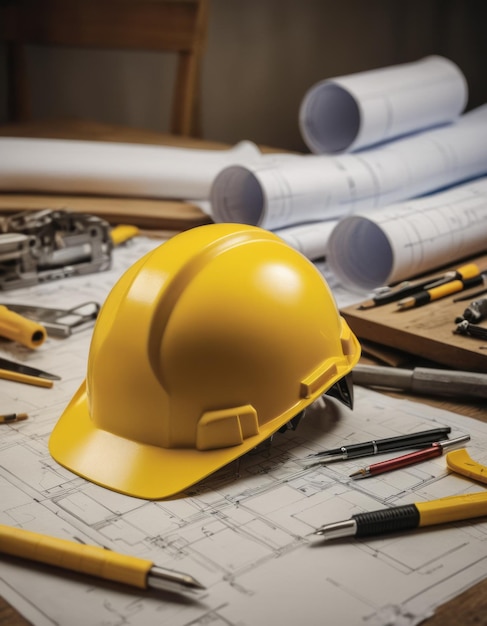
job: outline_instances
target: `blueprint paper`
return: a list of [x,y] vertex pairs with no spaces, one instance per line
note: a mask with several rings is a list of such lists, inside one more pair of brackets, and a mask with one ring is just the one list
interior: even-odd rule
[[340,219],[360,211],[372,210],[463,182],[487,173],[487,104],[462,115],[457,122],[438,128],[429,130],[353,154],[333,155],[304,155],[276,164],[262,163],[228,166],[216,176],[211,189],[212,214],[215,221],[247,223],[269,229],[276,229],[306,222]]
[[62,139],[0,138],[0,190],[7,191],[99,194],[176,199],[204,199],[208,197],[213,178],[223,168],[236,163],[250,163],[260,159],[260,152],[256,145],[248,141],[243,141],[226,150],[193,149],[180,147]]
[[331,269],[343,284],[369,291],[382,285],[394,283],[482,252],[487,249],[487,177],[482,177],[471,182],[456,186],[445,191],[347,217],[339,222],[328,237],[326,248],[327,260]]
[[282,238],[291,246],[311,260],[316,260],[321,259],[326,255],[327,249],[327,243],[333,230],[338,223],[338,219],[319,222],[302,224],[274,230],[274,233]]
[[416,61],[324,80],[316,84],[306,93],[300,106],[299,123],[303,139],[313,153],[334,153],[356,150],[390,140],[396,137],[453,121],[466,107],[468,95],[468,85],[462,72],[452,61],[437,55],[432,55]]
[[[8,342],[0,343],[0,354],[62,375],[50,390],[0,380],[0,412],[28,411],[28,420],[0,427],[0,523],[105,547],[152,560],[157,564],[193,575],[208,588],[204,593],[181,596],[136,590],[1,556],[0,593],[34,624],[44,626],[56,624],[114,626],[192,626],[196,624],[236,626],[284,625],[361,624],[380,626],[387,624],[416,625],[440,604],[485,577],[487,569],[487,522],[483,519],[370,540],[322,544],[310,534],[322,524],[346,519],[356,512],[482,490],[483,486],[447,472],[444,457],[363,481],[350,481],[349,474],[363,465],[365,459],[306,469],[298,461],[310,453],[344,444],[402,434],[442,425],[452,427],[452,436],[470,433],[469,454],[479,462],[487,465],[487,424],[417,403],[394,399],[357,387],[354,412],[331,400],[313,405],[297,430],[275,435],[272,444],[219,471],[176,499],[152,502],[124,496],[92,484],[59,466],[48,454],[47,444],[52,428],[85,375],[91,332],[85,330],[67,339],[49,339],[34,353]],[[102,301],[123,270],[160,242],[138,238],[114,250],[113,270],[0,294],[3,303],[36,301],[40,306],[73,306],[88,300]]]

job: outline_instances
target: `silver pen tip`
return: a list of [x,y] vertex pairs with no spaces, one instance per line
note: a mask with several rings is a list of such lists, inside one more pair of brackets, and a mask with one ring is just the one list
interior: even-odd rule
[[314,532],[314,534],[319,536],[325,540],[355,536],[357,529],[357,525],[355,519],[351,519],[342,521],[323,525]]
[[149,588],[171,591],[184,591],[205,590],[206,587],[189,574],[182,573],[167,569],[157,566],[153,566],[148,574],[147,583]]

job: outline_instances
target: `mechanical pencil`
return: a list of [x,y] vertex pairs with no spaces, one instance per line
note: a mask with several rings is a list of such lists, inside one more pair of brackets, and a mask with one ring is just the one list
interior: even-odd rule
[[457,447],[470,440],[470,435],[464,435],[451,440],[439,441],[434,443],[430,446],[421,450],[373,464],[359,470],[349,476],[354,479],[364,478],[380,474],[412,465],[435,457],[442,456],[443,452],[451,448]]
[[364,537],[414,529],[422,527],[475,518],[487,515],[487,491],[447,497],[434,500],[352,515],[350,519],[321,526],[314,532],[325,540],[347,537]]
[[402,283],[396,287],[389,288],[385,291],[374,296],[369,300],[362,303],[358,308],[365,309],[387,304],[396,301],[425,289],[429,289],[457,279],[468,279],[476,276],[481,272],[476,264],[468,264],[460,267],[456,270],[449,271],[435,279],[431,277],[418,281]]
[[0,552],[14,556],[121,583],[144,589],[149,588],[170,591],[188,591],[206,588],[191,576],[154,565],[151,561],[132,556],[123,555],[101,547],[82,544],[67,540],[43,535],[20,528],[0,525]]
[[486,278],[484,274],[480,274],[477,276],[464,280],[454,280],[437,287],[427,290],[423,290],[412,296],[398,301],[399,310],[403,310],[424,305],[432,301],[445,297],[449,295],[484,283]]
[[451,427],[442,427],[388,438],[373,440],[361,443],[342,446],[338,448],[328,450],[311,455],[304,460],[312,463],[325,463],[362,457],[375,455],[381,453],[403,449],[428,446],[442,439],[451,432]]

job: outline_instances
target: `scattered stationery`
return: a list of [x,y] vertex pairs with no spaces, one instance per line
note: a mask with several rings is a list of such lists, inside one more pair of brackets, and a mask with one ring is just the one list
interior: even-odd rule
[[470,435],[464,435],[453,439],[436,442],[430,446],[421,450],[370,465],[355,472],[350,475],[351,478],[356,479],[366,478],[405,467],[433,458],[440,456],[448,449],[459,446],[470,440]]
[[304,460],[305,462],[316,463],[327,463],[374,455],[409,448],[421,448],[434,442],[438,441],[448,435],[451,431],[451,427],[443,427],[394,437],[384,438],[356,444],[346,445],[314,454]]
[[434,288],[423,290],[407,298],[398,301],[399,310],[402,310],[425,305],[432,301],[440,299],[457,292],[485,283],[487,278],[485,274],[480,275],[464,280],[455,280]]
[[403,298],[417,293],[423,289],[430,289],[444,284],[454,280],[458,280],[470,278],[477,276],[480,272],[478,267],[474,262],[460,267],[456,270],[451,270],[436,278],[431,277],[415,281],[405,281],[396,286],[382,290],[370,299],[361,303],[358,308],[361,309],[366,309],[395,302]]
[[60,376],[30,366],[1,357],[0,358],[0,379],[3,379],[32,385],[42,387],[49,388],[53,386],[53,381],[60,380]]

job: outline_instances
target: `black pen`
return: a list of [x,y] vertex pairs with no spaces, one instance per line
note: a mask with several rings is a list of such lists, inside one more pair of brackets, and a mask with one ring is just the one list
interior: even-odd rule
[[326,463],[363,457],[376,455],[382,453],[404,449],[413,448],[421,448],[432,444],[445,438],[451,431],[451,427],[443,427],[414,433],[344,446],[310,455],[304,461],[311,463]]

